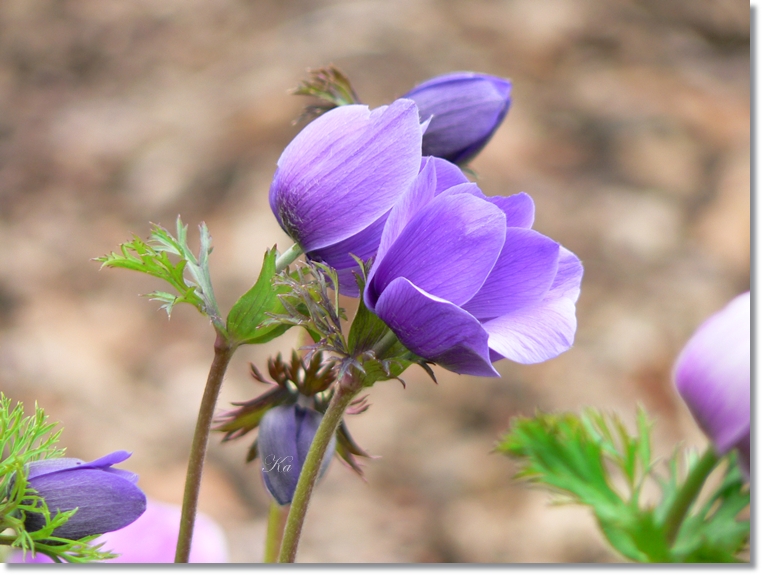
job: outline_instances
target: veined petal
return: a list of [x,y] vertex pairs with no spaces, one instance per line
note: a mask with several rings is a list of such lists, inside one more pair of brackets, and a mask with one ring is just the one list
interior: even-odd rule
[[396,240],[413,217],[435,198],[437,187],[437,173],[433,158],[424,158],[420,172],[410,186],[391,210],[385,224],[379,245],[377,256],[377,260],[381,260],[391,246]]
[[469,180],[458,166],[444,159],[433,156],[427,156],[423,158],[424,163],[428,159],[432,162],[435,170],[437,183],[436,188],[436,195],[445,190],[458,184],[469,183]]
[[[79,539],[89,535],[103,533],[119,529],[131,523],[144,512],[146,505],[145,495],[136,485],[116,474],[106,473],[99,469],[73,468],[69,470],[60,471],[35,478],[32,485],[44,499],[52,514],[77,508],[77,512],[70,518],[68,522],[54,531],[55,536],[73,539]],[[31,531],[41,528],[44,524],[44,518],[41,514],[27,513],[26,528]]]
[[86,463],[83,460],[74,458],[55,458],[51,459],[40,460],[29,463],[27,467],[28,471],[27,480],[41,476],[80,466]]
[[505,216],[497,207],[477,197],[465,193],[456,195],[442,194],[434,199],[415,215],[383,257],[379,258],[373,278],[368,283],[365,296],[367,306],[372,310],[379,296],[391,282],[400,277],[405,277],[425,292],[461,306],[478,292],[498,258],[505,239]]
[[575,303],[567,298],[550,298],[530,307],[520,309],[510,314],[498,317],[482,324],[489,335],[489,347],[501,355],[517,363],[528,364],[541,362],[555,357],[567,350],[572,346],[576,329]]
[[725,453],[741,441],[750,428],[750,356],[751,352],[750,335],[751,328],[750,293],[748,292],[735,298],[722,310],[703,323],[688,342],[676,361],[674,377],[678,391],[701,427],[712,440],[720,453]]
[[505,79],[474,73],[460,72],[434,78],[416,87],[404,96],[415,100],[418,105],[422,119],[432,118],[428,129],[424,135],[423,148],[426,155],[438,156],[459,164],[466,162],[479,152],[500,124],[507,113],[510,103],[511,82]]
[[390,105],[371,111],[365,106],[355,105],[341,106],[324,114],[305,127],[287,147],[281,156],[270,190],[270,205],[283,229],[301,245],[306,253],[345,239],[361,231],[388,211],[418,173],[421,160],[421,128],[415,103],[401,98]]
[[480,320],[495,318],[538,303],[545,297],[557,274],[560,245],[535,230],[521,228],[508,228],[504,245],[500,256],[479,292],[462,307]]
[[509,196],[499,196],[489,197],[488,200],[498,206],[505,213],[506,217],[507,226],[512,227],[531,228],[534,222],[535,208],[533,200],[528,194],[523,192]]
[[498,377],[498,373],[491,364],[487,333],[475,318],[454,304],[428,294],[414,285],[407,278],[398,278],[388,285],[379,299],[376,308],[377,314],[393,331],[405,346],[418,355],[456,373]]
[[567,298],[573,302],[576,302],[579,296],[581,283],[584,271],[582,264],[578,257],[573,253],[561,245],[559,256],[558,271],[551,287],[549,296],[554,297],[562,297]]

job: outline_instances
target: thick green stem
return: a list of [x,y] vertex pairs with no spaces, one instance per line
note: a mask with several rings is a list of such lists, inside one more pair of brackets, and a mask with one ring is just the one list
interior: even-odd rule
[[282,271],[303,253],[301,246],[296,243],[277,257],[275,263],[276,272]]
[[193,530],[196,514],[204,461],[215,407],[225,372],[236,347],[230,344],[223,335],[218,332],[214,347],[215,355],[208,376],[198,415],[197,422],[192,442],[188,465],[178,540],[175,559],[175,563],[187,563],[189,559]]
[[287,517],[288,507],[280,506],[274,499],[271,504],[269,513],[264,555],[264,563],[273,563],[277,562],[279,552],[286,518]]
[[664,524],[666,529],[667,542],[671,546],[674,542],[684,519],[690,507],[700,492],[707,478],[720,460],[711,444],[707,450],[688,475],[666,515]]
[[392,346],[398,342],[398,338],[390,328],[379,341],[373,346],[373,350],[377,358],[381,358]]
[[338,385],[329,405],[317,430],[306,459],[301,471],[288,516],[281,545],[279,563],[294,563],[302,528],[310,498],[328,445],[335,434],[347,407],[362,388],[360,382],[348,375]]

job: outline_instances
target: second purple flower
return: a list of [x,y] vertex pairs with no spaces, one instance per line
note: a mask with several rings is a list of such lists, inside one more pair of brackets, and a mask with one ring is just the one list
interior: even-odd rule
[[365,302],[392,330],[406,347],[418,355],[457,373],[485,376],[500,376],[491,364],[502,357],[524,364],[540,362],[555,357],[571,347],[576,329],[575,304],[579,294],[583,268],[576,256],[549,238],[531,229],[534,217],[534,205],[528,194],[486,198],[475,184],[463,182],[444,189],[437,184],[438,174],[450,164],[432,157],[422,169],[416,182],[391,212],[385,226],[375,263],[370,271],[364,295]]

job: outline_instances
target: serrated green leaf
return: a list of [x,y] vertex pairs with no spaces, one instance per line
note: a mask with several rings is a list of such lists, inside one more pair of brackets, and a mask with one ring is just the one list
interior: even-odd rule
[[[517,476],[560,493],[570,501],[590,506],[602,531],[611,545],[625,557],[637,562],[733,562],[748,543],[749,522],[737,518],[749,505],[749,493],[732,455],[725,480],[702,508],[688,515],[681,524],[676,543],[671,545],[666,520],[684,484],[682,475],[689,475],[694,468],[704,474],[695,452],[676,452],[668,463],[667,478],[655,476],[650,447],[650,424],[641,408],[637,416],[637,434],[631,437],[615,415],[606,416],[594,410],[586,410],[582,416],[570,414],[553,415],[539,413],[533,418],[518,418],[513,421],[511,429],[498,443],[497,450],[519,460],[521,468]],[[656,480],[663,494],[655,507],[641,507],[639,494],[646,479]],[[610,468],[624,475],[631,493],[624,498],[611,487]],[[686,462],[684,474],[678,463],[683,456]],[[713,456],[705,461],[714,462]]]
[[287,292],[286,286],[274,286],[272,281],[276,273],[275,267],[276,249],[272,248],[266,252],[258,279],[252,288],[248,291],[235,303],[227,317],[227,329],[230,336],[233,340],[241,344],[255,344],[264,343],[273,339],[288,330],[292,326],[280,323],[262,324],[271,316],[267,314],[284,314],[286,310],[278,295]]
[[[210,277],[208,257],[212,250],[210,233],[204,223],[199,226],[201,247],[197,259],[187,244],[187,225],[183,225],[179,215],[176,222],[177,239],[159,225],[154,224],[147,242],[134,235],[132,241],[120,245],[119,253],[116,252],[94,259],[102,263],[102,267],[124,268],[154,276],[169,283],[178,293],[174,300],[166,296],[167,292],[160,291],[150,295],[161,294],[153,298],[165,303],[161,307],[170,313],[174,305],[181,303],[189,303],[208,316],[219,330],[223,329]],[[179,259],[174,263],[169,255]],[[185,277],[186,271],[191,278]]]

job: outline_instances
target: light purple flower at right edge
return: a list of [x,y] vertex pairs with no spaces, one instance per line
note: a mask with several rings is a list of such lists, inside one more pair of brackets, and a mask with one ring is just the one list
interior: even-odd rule
[[457,183],[445,189],[438,182],[442,175],[452,171],[452,165],[438,158],[428,158],[416,181],[390,213],[383,232],[376,260],[369,273],[364,295],[365,304],[384,321],[408,349],[420,356],[456,373],[499,377],[491,363],[504,357],[523,364],[542,362],[571,348],[576,330],[575,303],[579,294],[583,268],[578,258],[553,240],[531,229],[534,217],[534,203],[527,194],[488,198],[472,183]]
[[489,141],[507,114],[511,101],[511,82],[503,78],[471,72],[457,72],[435,77],[421,84],[402,97],[414,100],[418,107],[421,121],[431,120],[423,136],[422,149],[423,155],[439,157],[460,165],[465,164],[475,157]]
[[738,449],[740,465],[748,477],[750,469],[750,404],[751,370],[750,365],[751,347],[750,336],[751,328],[750,291],[736,297],[724,308],[712,316],[701,325],[682,350],[675,364],[674,378],[677,389],[699,425],[712,441],[720,455],[734,449]]

